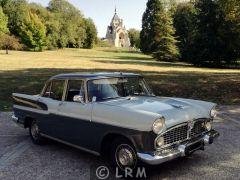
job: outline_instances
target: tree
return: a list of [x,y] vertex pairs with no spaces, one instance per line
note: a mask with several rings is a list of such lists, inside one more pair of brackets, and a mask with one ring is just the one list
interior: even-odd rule
[[222,59],[224,64],[236,64],[237,62],[240,58],[240,11],[240,1],[238,0],[218,0],[218,6],[223,15],[224,20],[221,24],[219,30],[221,33],[221,41],[223,44],[224,48],[222,52]]
[[18,39],[14,36],[13,35],[11,36],[7,34],[4,34],[0,36],[0,47],[6,50],[6,54],[8,54],[8,51],[11,49],[15,49],[15,50],[23,48],[21,47],[23,46],[19,43],[19,39]]
[[0,6],[2,6],[2,7],[6,5],[6,3],[10,0],[0,0]]
[[[51,0],[47,8],[35,3],[29,3],[25,0],[0,0],[0,4],[3,8],[3,11],[8,18],[8,22],[7,27],[9,28],[9,32],[15,36],[18,37],[28,50],[40,51],[44,48],[50,49],[67,47],[78,48],[85,46],[85,47],[92,48],[97,35],[96,28],[94,24],[91,20],[84,18],[81,12],[66,0]],[[3,12],[2,14],[0,8],[0,32],[5,28],[4,23],[6,21]],[[4,33],[6,33],[5,29]]]
[[8,20],[7,16],[3,13],[2,7],[0,5],[0,35],[4,34],[9,32],[7,25],[8,24]]
[[29,12],[29,15],[28,22],[21,27],[21,31],[20,36],[21,34],[22,42],[31,50],[38,51],[42,51],[45,44],[46,38],[46,30],[44,25],[36,14]]
[[8,19],[8,26],[10,33],[18,37],[20,37],[21,29],[22,25],[23,25],[27,22],[29,9],[28,4],[26,0],[4,0],[6,1],[2,1],[3,5],[3,10],[6,15],[7,15]]
[[128,33],[130,41],[131,47],[134,47],[138,49],[140,48],[140,31],[136,29],[132,28],[128,30]]
[[56,16],[47,9],[39,4],[33,3],[31,3],[30,6],[31,11],[37,15],[41,20],[45,26],[46,28],[46,45],[47,49],[54,49],[58,47],[59,36],[60,32],[60,23]]
[[145,53],[149,53],[153,55],[157,60],[172,61],[177,59],[179,54],[178,49],[176,45],[176,40],[174,36],[175,30],[173,26],[172,18],[169,11],[168,12],[168,8],[166,8],[164,3],[160,0],[148,0],[147,4],[147,8],[143,16],[142,29],[140,37],[141,37],[141,50]]
[[86,36],[86,38],[84,41],[83,46],[85,48],[93,48],[94,44],[96,44],[97,40],[97,30],[94,24],[92,19],[88,18],[90,19],[85,19]]
[[225,0],[198,0],[195,2],[196,14],[196,31],[193,44],[189,52],[190,56],[190,62],[196,65],[201,66],[213,66],[217,67],[222,66],[229,64],[236,63],[240,56],[240,47],[239,43],[240,39],[240,30],[239,32],[240,25],[239,10],[240,2],[232,0],[229,1]]
[[148,54],[152,53],[154,50],[153,46],[154,38],[154,32],[152,28],[153,27],[154,9],[154,5],[158,2],[153,0],[148,0],[147,5],[147,7],[143,15],[142,20],[142,29],[140,33],[140,48],[143,53]]
[[190,54],[194,39],[194,37],[196,29],[196,10],[193,3],[189,2],[185,3],[182,3],[178,4],[173,15],[174,25],[174,26],[176,30],[176,36],[178,41],[177,46],[179,47],[181,60],[184,61],[188,61],[191,56],[191,54]]
[[221,25],[222,22],[223,24],[223,15],[221,11],[219,11],[217,1],[213,0],[198,0],[195,5],[197,12],[196,16],[197,20],[196,27],[197,28],[196,33],[194,40],[194,45],[193,43],[191,54],[192,54],[191,61],[192,63],[196,65],[219,64],[221,63],[221,55],[224,47],[223,44],[220,39],[220,34],[219,29]]
[[68,2],[64,0],[51,0],[49,3],[48,9],[53,13],[55,18],[58,20],[59,24],[59,36],[58,43],[57,43],[59,48],[68,47],[82,47],[84,41],[86,37],[85,26],[85,22],[83,16],[80,11],[73,6],[73,5]]

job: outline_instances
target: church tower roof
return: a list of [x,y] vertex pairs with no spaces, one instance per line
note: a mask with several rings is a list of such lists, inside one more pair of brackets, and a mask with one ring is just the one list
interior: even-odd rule
[[112,21],[116,20],[120,20],[119,16],[118,16],[116,8],[115,7],[115,12],[113,17],[112,20]]

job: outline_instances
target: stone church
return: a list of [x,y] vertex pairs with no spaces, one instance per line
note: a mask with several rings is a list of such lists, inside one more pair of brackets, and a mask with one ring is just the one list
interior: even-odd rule
[[119,17],[116,11],[116,7],[115,9],[115,13],[110,24],[107,29],[106,39],[108,40],[110,44],[116,47],[129,47],[130,45],[129,37],[128,36],[128,32],[123,24],[123,20],[119,18]]

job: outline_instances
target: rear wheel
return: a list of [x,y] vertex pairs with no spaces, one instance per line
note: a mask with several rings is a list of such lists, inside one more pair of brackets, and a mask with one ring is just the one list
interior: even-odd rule
[[29,128],[29,133],[32,140],[34,144],[38,144],[39,145],[43,143],[43,137],[41,136],[39,128],[37,123],[36,120],[32,120],[34,121],[31,121]]
[[138,160],[137,158],[137,154],[134,147],[129,141],[122,138],[118,139],[116,139],[113,143],[111,149],[111,160],[114,166],[116,166],[122,171],[123,171],[127,168],[129,168],[133,170],[137,167]]

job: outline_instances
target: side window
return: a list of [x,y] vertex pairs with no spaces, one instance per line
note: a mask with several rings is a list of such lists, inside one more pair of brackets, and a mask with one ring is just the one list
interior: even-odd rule
[[84,89],[84,82],[81,80],[69,80],[68,82],[68,86],[66,94],[66,101],[70,101],[71,103],[73,100],[73,98],[75,95],[79,95],[83,97],[85,96]]
[[50,97],[51,91],[51,83],[50,81],[47,85],[47,86],[43,94],[43,97]]
[[50,97],[51,98],[55,100],[57,100],[61,101],[62,99],[64,87],[65,80],[53,80],[52,83]]

